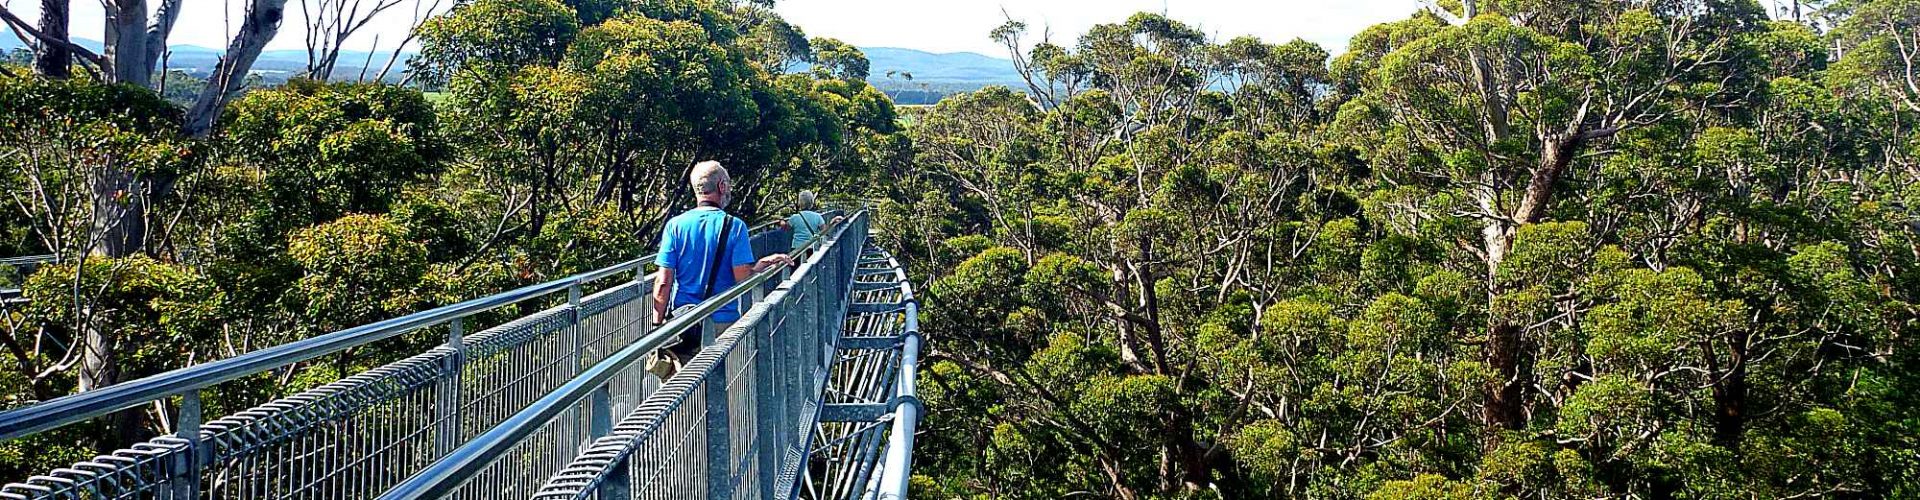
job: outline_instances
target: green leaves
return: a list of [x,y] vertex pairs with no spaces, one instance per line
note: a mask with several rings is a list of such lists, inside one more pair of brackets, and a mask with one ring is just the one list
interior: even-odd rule
[[869,61],[857,48],[833,38],[813,38],[809,44],[813,50],[811,58],[814,64],[814,70],[821,73],[823,77],[854,81],[865,80],[869,75]]
[[560,59],[580,28],[573,9],[556,0],[480,0],[458,5],[451,12],[428,20],[420,29],[421,50],[420,59],[429,65],[429,76],[443,82],[463,70],[498,74],[524,66],[552,64]]
[[1653,416],[1651,389],[1627,375],[1604,375],[1582,385],[1560,409],[1556,432],[1561,436],[1589,441],[1588,448],[1607,449],[1625,444],[1620,440],[1645,438],[1632,435],[1633,430],[1643,428]]
[[296,290],[304,296],[308,318],[323,325],[322,330],[363,324],[404,313],[412,303],[410,293],[426,269],[425,246],[409,240],[406,229],[384,217],[372,215],[351,215],[335,221],[301,230],[291,236],[286,254],[302,268],[303,276],[296,282]]
[[250,93],[229,107],[221,132],[237,161],[261,174],[265,197],[258,208],[286,229],[336,218],[350,212],[383,212],[396,200],[404,187],[436,171],[447,152],[430,106],[418,91],[377,85],[298,82],[277,89]]
[[1348,347],[1359,351],[1395,353],[1400,351],[1417,352],[1444,349],[1445,339],[1440,337],[1440,324],[1429,309],[1419,300],[1403,295],[1390,293],[1380,297],[1368,306],[1360,319],[1352,323],[1348,335]]
[[[1688,1],[1662,3],[1475,1],[1476,19],[1450,20],[1431,10],[1365,30],[1333,61],[1311,44],[1209,39],[1153,14],[1095,27],[1070,45],[1040,44],[1023,53],[1038,87],[1030,98],[999,87],[956,96],[913,116],[920,185],[909,196],[941,215],[914,225],[987,237],[929,241],[923,273],[938,275],[946,352],[1033,378],[988,379],[1008,390],[997,403],[950,407],[992,421],[951,441],[1004,444],[965,470],[935,462],[954,493],[1050,498],[1076,491],[1143,497],[1215,494],[1230,498],[1513,498],[1885,496],[1904,487],[1913,424],[1911,398],[1884,392],[1908,379],[1916,291],[1913,157],[1916,111],[1897,43],[1920,22],[1901,1],[1856,2],[1820,12],[1816,25],[1771,19],[1753,2]],[[1087,415],[1100,405],[1157,413],[1157,446],[1103,443],[1126,432]],[[1831,39],[1810,27],[1845,18],[1850,9],[1880,17],[1845,22]],[[1148,376],[1171,377],[1170,400],[1156,404]],[[1017,50],[1024,25],[1012,21],[993,35]],[[1825,70],[1828,49],[1845,57]],[[1016,491],[995,484],[1049,484]],[[1440,2],[1457,17],[1467,4]]]
[[[1394,106],[1396,111],[1433,129],[1416,131],[1437,143],[1469,147],[1471,142],[1490,141],[1478,147],[1502,147],[1501,141],[1514,140],[1504,130],[1529,130],[1535,126],[1556,126],[1578,118],[1579,102],[1598,72],[1594,59],[1579,46],[1515,24],[1501,16],[1484,15],[1464,25],[1444,28],[1382,56],[1373,76],[1377,83],[1368,91]],[[1514,95],[1488,95],[1471,76],[1488,71],[1511,76]],[[1454,172],[1456,178],[1469,177],[1477,172]]]
[[1434,500],[1466,500],[1479,498],[1471,484],[1449,480],[1443,476],[1435,474],[1421,474],[1410,480],[1388,482],[1367,496],[1368,500],[1403,499]]
[[1285,477],[1290,471],[1291,462],[1299,455],[1299,444],[1296,436],[1277,420],[1262,420],[1253,423],[1242,429],[1229,443],[1237,460],[1256,474],[1275,481]]
[[[174,349],[204,340],[218,329],[221,295],[206,278],[184,267],[160,262],[144,255],[122,258],[88,258],[77,264],[52,265],[44,267],[29,278],[23,287],[23,296],[29,299],[32,316],[45,321],[45,326],[76,333],[81,325],[100,325],[118,340],[144,344],[153,341]],[[91,299],[92,312],[75,306],[74,288],[99,291],[99,296]],[[146,362],[135,365],[148,370],[166,365],[156,362],[168,355],[148,352]],[[103,317],[80,317],[83,312]]]

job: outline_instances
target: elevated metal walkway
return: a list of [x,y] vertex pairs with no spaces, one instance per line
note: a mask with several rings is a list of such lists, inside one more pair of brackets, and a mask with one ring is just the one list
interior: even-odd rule
[[24,302],[21,298],[25,279],[36,267],[56,261],[55,255],[34,255],[26,256],[0,258],[0,305]]
[[[566,278],[336,332],[0,413],[0,441],[127,412],[166,408],[175,431],[130,447],[0,487],[0,499],[402,498],[635,498],[904,499],[915,427],[921,408],[913,390],[919,347],[916,303],[902,267],[882,250],[868,246],[868,215],[862,211],[806,246],[798,266],[761,273],[658,328],[648,326],[651,256]],[[203,422],[209,394],[234,408],[226,387],[279,376],[347,350],[384,348],[398,336],[444,338],[436,346],[387,365]],[[669,340],[699,327],[704,348],[665,382],[646,374],[647,357]],[[764,227],[752,237],[757,254],[786,249],[788,233]],[[729,301],[741,304],[744,315],[723,332],[714,329],[709,316]]]

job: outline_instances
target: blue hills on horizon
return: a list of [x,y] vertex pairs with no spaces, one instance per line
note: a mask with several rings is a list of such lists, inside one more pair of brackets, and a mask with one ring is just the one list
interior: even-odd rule
[[[1023,81],[1015,71],[1010,60],[969,52],[936,53],[914,49],[885,47],[860,47],[871,63],[869,81],[878,85],[887,80],[907,84],[914,82],[949,83],[988,85],[994,84],[1015,85],[1024,85]],[[912,79],[908,80],[899,73],[911,73]]]
[[[1025,86],[1009,60],[970,52],[938,53],[914,49],[889,47],[860,47],[870,62],[869,82],[897,98],[913,96],[904,100],[929,102],[949,93],[972,90],[991,85],[1007,85],[1017,89]],[[181,44],[171,46],[167,66],[199,76],[209,72],[224,49]],[[265,50],[253,69],[262,76],[282,78],[304,70],[307,55],[304,49]],[[357,75],[360,66],[369,60],[367,51],[343,51],[340,55],[338,75],[349,77]],[[0,36],[0,52],[26,47],[12,35]],[[102,50],[102,41],[77,37],[74,42],[97,52]],[[370,64],[376,68],[385,63],[390,52],[373,53]],[[396,63],[395,74],[405,70],[405,61],[412,53],[406,51]]]
[[[193,45],[177,44],[170,45],[166,63],[167,68],[181,70],[196,76],[203,76],[210,72],[224,50]],[[277,76],[283,78],[302,71],[306,68],[307,55],[304,49],[264,50],[253,67],[254,72],[268,77]],[[361,64],[366,63],[369,52],[363,51],[344,50],[339,56],[337,75],[357,74]],[[13,35],[0,36],[0,52],[26,48],[24,44]],[[102,41],[86,38],[73,38],[74,43],[97,53],[103,50],[104,45]],[[391,52],[372,53],[372,65],[376,68],[384,64]],[[405,60],[413,53],[405,52],[395,64],[395,74],[405,70]]]

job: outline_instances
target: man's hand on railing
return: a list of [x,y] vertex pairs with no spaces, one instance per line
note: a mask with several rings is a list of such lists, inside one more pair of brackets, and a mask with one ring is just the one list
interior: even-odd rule
[[762,258],[754,264],[753,272],[758,273],[775,266],[786,265],[790,266],[794,264],[794,260],[788,255],[784,254],[773,254]]

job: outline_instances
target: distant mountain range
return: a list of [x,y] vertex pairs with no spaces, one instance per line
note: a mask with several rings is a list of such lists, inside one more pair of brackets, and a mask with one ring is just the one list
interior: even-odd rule
[[[165,65],[170,69],[177,69],[202,78],[213,69],[224,50],[192,45],[171,45]],[[304,49],[263,51],[252,70],[269,81],[281,80],[305,70],[308,56]],[[358,76],[361,66],[368,63],[369,53],[365,51],[349,51],[340,52],[335,73],[336,78],[353,78]],[[25,48],[24,44],[13,35],[0,35],[0,51],[8,51]],[[377,73],[380,67],[385,64],[391,52],[372,53],[369,73]],[[103,50],[103,42],[96,40],[77,37],[73,42],[97,53]],[[413,53],[407,52],[402,54],[389,75],[389,80],[397,80],[398,76],[406,67],[405,62]]]
[[[990,85],[1008,85],[1019,89],[1024,85],[1009,60],[969,52],[935,53],[913,49],[884,47],[861,47],[870,62],[870,82],[904,103],[931,102],[948,93],[973,90]],[[172,45],[167,67],[203,77],[216,64],[222,49],[185,45]],[[254,71],[270,81],[281,79],[304,70],[307,58],[305,50],[266,50],[255,65]],[[366,51],[342,51],[335,76],[346,78],[358,76],[361,65],[368,63],[369,55]],[[0,35],[0,52],[25,47],[10,34]],[[389,52],[372,53],[369,73],[375,73],[386,62]],[[99,40],[75,39],[77,44],[98,52],[103,47]],[[403,53],[389,77],[394,79],[404,68],[410,53]]]
[[[1023,85],[1022,81],[1009,60],[968,52],[946,53],[934,53],[912,49],[880,47],[862,47],[863,51],[870,61],[870,81],[877,85],[888,81],[909,84],[913,82],[988,85],[994,84]],[[912,75],[910,81],[906,74]]]

